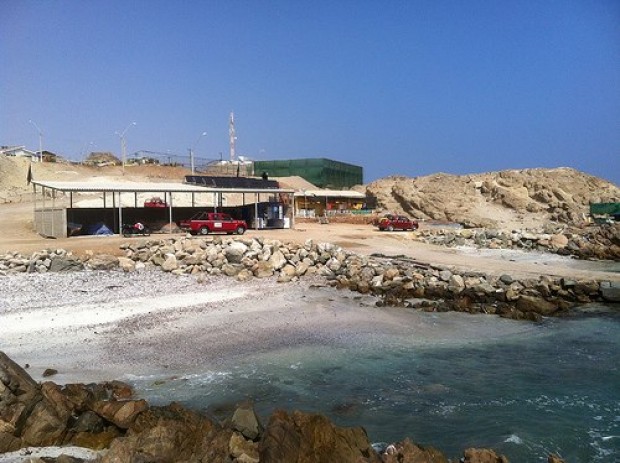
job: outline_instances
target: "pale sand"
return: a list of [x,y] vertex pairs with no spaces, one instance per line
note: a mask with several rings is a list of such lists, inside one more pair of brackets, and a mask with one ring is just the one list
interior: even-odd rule
[[89,382],[131,378],[137,375],[160,375],[181,374],[199,369],[229,367],[237,358],[301,344],[349,344],[383,334],[413,338],[420,343],[449,343],[496,338],[530,329],[531,325],[490,316],[475,316],[464,314],[430,314],[402,308],[377,308],[374,297],[312,284],[311,279],[285,284],[278,283],[272,278],[241,283],[224,276],[201,284],[192,276],[177,276],[157,270],[130,273],[116,272],[83,272],[7,277],[0,280],[0,349],[22,366],[29,365],[28,371],[36,381],[46,380],[41,375],[47,367],[59,372],[48,379],[58,383]]

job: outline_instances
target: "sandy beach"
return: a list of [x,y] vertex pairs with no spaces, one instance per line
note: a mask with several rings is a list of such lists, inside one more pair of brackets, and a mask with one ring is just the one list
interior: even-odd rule
[[[156,270],[144,270],[130,274],[121,272],[83,272],[37,275],[21,275],[0,279],[0,325],[2,329],[0,348],[22,366],[28,365],[28,371],[35,380],[43,380],[43,371],[51,367],[59,372],[48,379],[61,383],[102,381],[140,375],[178,375],[198,367],[229,365],[238,357],[300,344],[351,343],[359,336],[374,332],[417,336],[418,342],[498,336],[497,326],[485,333],[482,321],[491,317],[477,317],[465,314],[445,314],[442,321],[425,313],[393,308],[376,308],[374,297],[322,286],[320,280],[305,280],[286,284],[278,283],[272,278],[241,283],[227,277],[219,277],[200,282],[195,276],[176,276]],[[527,328],[523,323],[501,320],[502,330],[513,333]]]

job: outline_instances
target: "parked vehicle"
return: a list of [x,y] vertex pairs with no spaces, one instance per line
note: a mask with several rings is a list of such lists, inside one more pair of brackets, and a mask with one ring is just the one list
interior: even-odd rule
[[168,207],[167,203],[162,199],[159,197],[153,197],[144,202],[144,207],[146,207],[163,208]]
[[200,234],[205,235],[210,233],[223,232],[229,234],[235,233],[241,235],[246,231],[248,227],[245,221],[232,218],[229,214],[210,212],[200,212],[188,220],[184,220],[179,223],[180,228],[194,234]]
[[411,219],[405,216],[392,214],[387,214],[376,222],[376,226],[382,231],[407,230],[414,230],[418,229],[419,225],[417,221]]
[[132,224],[122,224],[122,232],[123,236],[127,237],[139,235],[144,236],[150,236],[150,229],[145,225],[141,222],[136,222]]

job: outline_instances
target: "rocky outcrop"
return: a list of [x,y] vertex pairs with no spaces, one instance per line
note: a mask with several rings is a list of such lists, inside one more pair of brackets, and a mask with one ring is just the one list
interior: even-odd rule
[[[135,401],[130,399],[119,402],[115,399],[114,391],[120,388],[119,381],[112,385],[68,385],[61,387],[51,382],[37,383],[20,367],[0,351],[0,453],[16,450],[28,446],[43,446],[78,445],[97,449],[107,447],[112,440],[123,433],[122,429],[115,425],[113,420],[122,418],[121,423],[130,424],[146,406],[145,401]],[[123,389],[129,388],[124,384]]]
[[260,461],[266,463],[292,462],[307,463],[316,461],[379,462],[379,457],[372,447],[365,432],[362,428],[337,428],[321,415],[308,415],[297,412],[290,414],[283,411],[276,411],[271,417],[259,447]]
[[202,415],[186,409],[180,405],[174,403],[164,407],[152,407],[139,414],[127,431],[125,437],[115,439],[111,444],[108,452],[103,456],[101,463],[151,461],[165,462],[204,461],[225,461],[229,458],[228,445],[232,431],[221,427]]
[[[296,411],[290,414],[283,411],[275,411],[265,429],[251,406],[247,404],[240,406],[229,421],[223,424],[216,423],[204,416],[175,403],[162,407],[151,407],[143,400],[118,400],[118,396],[128,396],[128,386],[117,381],[100,385],[73,384],[62,387],[50,382],[39,385],[20,367],[0,351],[0,453],[13,451],[29,446],[59,446],[72,445],[95,449],[106,449],[98,461],[104,463],[157,461],[162,462],[228,461],[232,463],[295,462],[301,463],[340,462],[371,463],[405,461],[448,462],[439,451],[425,450],[408,442],[392,445],[394,451],[383,456],[374,450],[363,427],[341,428],[334,425],[324,416]],[[432,459],[403,459],[407,455],[432,455]],[[60,456],[56,461],[74,461]]]
[[582,259],[613,260],[620,260],[620,224],[608,224],[585,227],[580,229],[554,226],[548,226],[542,229],[505,231],[494,229],[447,229],[437,228],[421,230],[416,234],[420,240],[428,243],[453,247],[464,246],[485,249],[513,249],[555,253],[561,255],[569,255]]
[[430,219],[460,223],[471,227],[502,228],[509,222],[522,222],[525,217],[539,224],[550,222],[569,224],[582,222],[591,202],[620,202],[620,189],[612,183],[570,168],[534,169],[511,170],[459,176],[440,173],[422,177],[390,177],[378,180],[366,185],[366,194],[376,197],[379,208],[398,213],[404,213],[420,219]]
[[[390,444],[371,444],[365,430],[361,427],[343,428],[334,425],[325,416],[294,411],[290,413],[281,410],[273,412],[265,428],[249,403],[241,405],[225,423],[217,423],[176,403],[161,407],[151,407],[143,400],[131,400],[131,387],[118,381],[96,385],[70,384],[62,386],[49,382],[38,384],[17,364],[0,351],[0,453],[15,451],[26,447],[63,446],[69,445],[102,451],[97,463],[144,462],[177,463],[181,462],[216,461],[239,463],[295,462],[300,463],[402,463],[448,463],[448,459],[437,449],[418,446],[408,439]],[[460,461],[471,463],[508,463],[508,459],[489,449],[467,449]],[[57,459],[45,458],[46,462],[55,461],[59,463],[82,461],[62,454]],[[549,462],[562,463],[556,455],[549,455]]]
[[509,460],[505,456],[501,455],[497,455],[494,451],[489,449],[484,449],[470,448],[465,450],[464,454],[464,458],[462,460],[463,463],[509,463]]

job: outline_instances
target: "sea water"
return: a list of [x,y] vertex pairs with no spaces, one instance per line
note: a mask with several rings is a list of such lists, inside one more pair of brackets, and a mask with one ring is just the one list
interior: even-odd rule
[[[548,453],[556,453],[571,463],[620,462],[620,317],[613,310],[604,314],[563,319],[548,319],[539,324],[512,321],[493,316],[466,316],[452,313],[412,315],[412,322],[420,323],[420,315],[450,328],[453,333],[433,339],[384,330],[345,334],[328,342],[304,343],[281,349],[246,355],[176,377],[133,378],[137,392],[157,405],[176,400],[192,408],[223,418],[231,415],[235,403],[251,399],[263,420],[276,408],[322,413],[341,426],[364,426],[373,442],[394,442],[409,437],[416,443],[437,447],[451,458],[458,458],[467,447],[491,447],[514,462],[544,462]],[[467,324],[481,322],[486,333],[511,323],[513,328],[498,336],[472,336]],[[459,326],[463,327],[467,335],[459,334]]]

